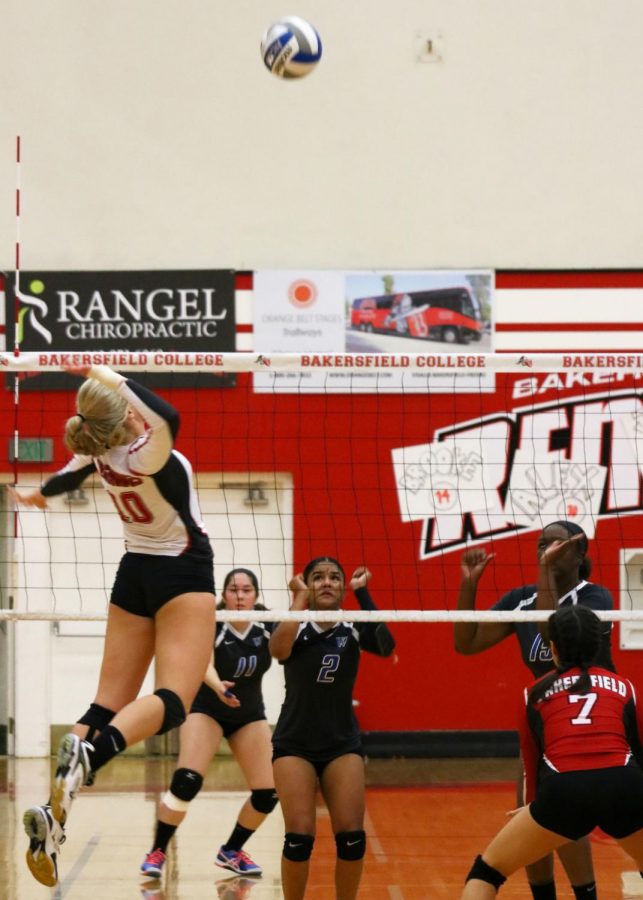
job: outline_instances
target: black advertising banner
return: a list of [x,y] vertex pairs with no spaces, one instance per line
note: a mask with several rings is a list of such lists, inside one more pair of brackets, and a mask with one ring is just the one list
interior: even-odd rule
[[[14,348],[16,325],[20,350],[26,352],[42,351],[85,352],[98,350],[204,352],[233,352],[236,348],[235,295],[234,274],[232,270],[21,272],[17,298],[15,272],[6,276],[6,316],[7,348]],[[229,386],[235,383],[234,374],[210,375],[169,372],[137,375],[137,379],[153,387]],[[77,380],[63,374],[35,374],[21,382],[21,390],[77,387]]]

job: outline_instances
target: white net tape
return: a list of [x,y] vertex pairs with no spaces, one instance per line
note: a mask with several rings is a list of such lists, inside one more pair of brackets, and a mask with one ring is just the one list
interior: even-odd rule
[[[239,611],[217,610],[217,620],[223,622],[280,622],[284,621],[315,622],[385,622],[434,623],[477,622],[539,622],[547,620],[552,611],[508,611],[478,610],[468,611],[446,610],[342,610],[336,611],[320,611],[262,610]],[[98,622],[106,621],[106,615],[95,614],[44,612],[16,612],[8,610],[0,610],[0,620],[19,621],[75,621]],[[596,615],[601,619],[611,621],[643,621],[643,610],[597,610]]]
[[107,365],[119,370],[154,372],[202,372],[213,373],[236,372],[264,372],[268,369],[279,372],[298,372],[315,370],[361,373],[398,369],[424,373],[428,371],[469,373],[474,372],[523,373],[527,372],[568,373],[610,372],[643,377],[643,354],[621,353],[589,353],[577,352],[566,354],[533,353],[529,354],[484,354],[469,350],[451,354],[428,353],[406,354],[306,353],[185,353],[162,351],[114,351],[88,353],[54,352],[0,353],[0,371],[29,372],[59,371],[64,368],[94,365]]

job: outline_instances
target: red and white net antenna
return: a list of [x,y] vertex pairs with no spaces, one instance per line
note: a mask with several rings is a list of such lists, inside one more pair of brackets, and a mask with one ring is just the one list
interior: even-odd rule
[[[20,350],[20,322],[19,318],[20,306],[20,221],[21,203],[21,138],[18,134],[16,138],[16,181],[15,220],[16,224],[15,245],[14,311],[14,356],[19,356]],[[18,476],[19,437],[18,422],[19,394],[19,377],[17,373],[14,378],[14,457],[13,466],[14,484],[17,484]]]
[[14,301],[15,329],[14,327],[14,354],[18,356],[19,350],[20,336],[19,327],[20,263],[20,224],[21,202],[21,139],[19,135],[16,138],[16,201],[15,214],[16,226],[15,249],[15,278]]

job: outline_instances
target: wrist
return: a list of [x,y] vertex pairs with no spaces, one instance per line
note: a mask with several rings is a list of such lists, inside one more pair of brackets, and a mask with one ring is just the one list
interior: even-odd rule
[[107,387],[113,390],[118,390],[121,384],[125,381],[124,377],[107,366],[99,365],[95,365],[89,369],[88,377],[98,381]]

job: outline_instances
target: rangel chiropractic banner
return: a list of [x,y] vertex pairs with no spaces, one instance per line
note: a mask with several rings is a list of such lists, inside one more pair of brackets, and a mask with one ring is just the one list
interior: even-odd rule
[[[479,354],[493,351],[493,273],[489,271],[265,271],[254,274],[254,348],[261,353],[289,352],[302,353],[350,353],[359,359],[368,354],[391,355],[425,353]],[[404,372],[389,367],[369,372],[356,368],[344,373],[267,373],[255,376],[255,390],[275,392],[385,392],[427,391],[447,393],[490,391],[494,386],[494,375],[485,373]]]
[[[12,348],[17,337],[21,351],[59,351],[77,353],[101,350],[160,350],[209,353],[235,350],[234,273],[230,270],[197,271],[20,272],[20,288],[17,292],[15,272],[6,278],[6,317],[7,347]],[[72,384],[66,375],[49,375],[45,378],[35,376],[23,382],[23,389],[54,389]],[[174,374],[170,376],[157,374],[146,380],[156,386],[190,386],[194,376]],[[234,384],[234,375],[206,376],[211,387]]]

